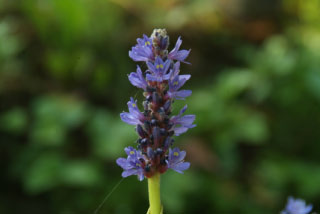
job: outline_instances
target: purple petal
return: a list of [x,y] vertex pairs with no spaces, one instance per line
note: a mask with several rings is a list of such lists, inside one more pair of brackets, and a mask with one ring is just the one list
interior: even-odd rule
[[146,46],[151,47],[152,41],[147,35],[143,34],[143,38],[138,38],[137,41],[138,44],[143,47],[144,46]]
[[179,79],[183,79],[188,80],[190,79],[191,75],[179,75]]
[[169,161],[172,163],[177,163],[182,161],[185,157],[186,156],[186,152],[184,151],[180,151],[179,148],[175,147],[177,148],[171,149],[169,149]]
[[186,105],[180,110],[179,114],[180,116],[186,111],[188,106]]
[[180,173],[184,173],[181,171],[188,169],[190,165],[190,163],[186,162],[184,162],[184,159],[186,155],[186,152],[184,151],[180,151],[177,147],[173,149],[169,149],[169,156],[167,161],[168,167]]
[[191,124],[193,123],[195,119],[195,115],[186,115],[182,116],[182,114],[186,111],[187,107],[187,105],[186,104],[182,110],[181,110],[177,116],[174,116],[169,120],[174,124],[173,129],[175,135],[178,136],[183,133],[187,131],[190,128],[192,128],[196,126],[197,125]]
[[178,115],[174,116],[171,118],[171,122],[176,123],[176,122],[182,115],[187,109],[187,105],[185,105],[180,111]]
[[175,92],[171,92],[169,91],[168,93],[169,97],[174,98],[178,100],[184,100],[184,99],[192,94],[192,91],[190,90],[182,90]]
[[191,64],[188,62],[184,61],[188,56],[191,50],[181,50],[179,51],[170,57],[172,58],[170,59],[174,59],[180,61],[181,61],[187,64]]
[[138,174],[138,170],[136,169],[128,169],[130,170],[126,170],[122,172],[122,177],[127,177],[133,175],[137,175]]
[[175,63],[173,69],[172,78],[173,78],[179,74],[180,70],[180,62],[179,61]]
[[157,56],[155,60],[155,65],[158,65],[163,64],[163,61],[161,57],[159,56]]
[[166,73],[168,70],[170,66],[171,62],[171,60],[167,60],[164,62],[163,75],[166,74]]
[[192,124],[193,123],[195,119],[195,115],[186,115],[182,117],[177,120],[177,124],[178,123],[184,126],[188,126]]
[[176,127],[173,129],[174,131],[175,136],[178,136],[186,132],[189,128],[181,126],[182,127]]
[[135,155],[136,155],[136,151],[137,152],[133,147],[129,146],[130,147],[127,147],[124,149],[125,151],[128,156]]
[[150,81],[162,82],[162,78],[159,77],[151,74],[147,74],[146,77],[147,80]]
[[190,50],[180,50],[179,52],[180,45],[181,47],[182,41],[180,37],[179,37],[174,48],[168,55],[168,57],[169,59],[181,61],[185,63],[190,64],[190,63],[183,61],[186,59],[190,52]]
[[153,59],[153,54],[151,48],[146,46],[144,47],[138,45],[134,47],[133,47],[131,51],[129,51],[129,56],[135,61],[148,61]]
[[124,169],[126,169],[127,164],[127,160],[124,158],[118,158],[116,161],[117,164]]
[[144,118],[143,112],[142,114],[139,109],[135,100],[131,97],[129,102],[127,103],[129,111],[129,113],[134,117],[138,119],[136,120],[143,120]]
[[137,74],[138,73],[131,72],[128,77],[128,78],[132,85],[133,85],[139,88],[143,88],[143,85],[142,87],[141,82]]
[[149,59],[150,58],[142,56],[136,51],[129,51],[129,57],[135,61],[148,61]]
[[312,209],[312,205],[309,205],[307,206],[305,201],[301,199],[294,199],[293,197],[289,197],[288,200],[288,202],[284,211],[282,211],[282,213],[291,214],[306,214],[310,213]]
[[183,161],[184,157],[185,159],[186,153],[185,151],[181,151],[180,153],[179,151],[179,156],[175,158],[177,159],[174,161],[179,162]]
[[173,93],[174,92],[181,88],[185,83],[189,78],[190,80],[191,75],[177,75],[177,76],[170,80],[169,83],[169,91]]
[[144,78],[141,70],[139,66],[137,66],[137,71],[135,72],[131,72],[128,77],[130,82],[131,82],[131,84],[139,88],[141,88],[145,90],[146,90],[147,84],[146,80]]
[[192,93],[192,91],[190,90],[181,90],[176,93],[177,98],[175,99],[182,99],[187,97],[191,95]]
[[180,163],[173,165],[175,166],[169,167],[179,173],[183,174],[183,171],[188,169],[190,167],[190,163],[188,162],[184,162]]
[[172,70],[171,71],[164,75],[163,76],[163,80],[169,80],[170,79]]
[[181,37],[178,37],[177,41],[174,48],[168,55],[168,57],[172,57],[171,56],[176,54],[178,51],[182,43]]
[[312,205],[308,205],[305,209],[304,212],[307,213],[311,212],[311,211],[313,207]]
[[156,70],[156,68],[154,64],[150,62],[147,62],[147,65],[150,71],[154,73]]
[[126,123],[132,125],[142,124],[139,119],[138,119],[133,115],[129,113],[125,112],[124,112],[120,114],[121,120]]
[[129,56],[135,61],[152,61],[154,57],[152,50],[151,40],[145,35],[143,35],[143,38],[138,38],[137,41],[138,44],[133,47],[131,51],[129,51]]

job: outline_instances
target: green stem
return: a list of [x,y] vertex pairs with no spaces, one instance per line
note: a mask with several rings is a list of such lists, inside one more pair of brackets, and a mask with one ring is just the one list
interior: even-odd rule
[[161,207],[160,192],[160,174],[158,173],[153,176],[154,177],[148,178],[148,183],[149,201],[150,205],[149,212],[151,214],[158,214],[162,213]]

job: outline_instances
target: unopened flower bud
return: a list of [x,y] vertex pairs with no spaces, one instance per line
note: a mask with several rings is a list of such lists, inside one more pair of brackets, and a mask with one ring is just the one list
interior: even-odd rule
[[147,150],[147,154],[150,159],[152,159],[154,156],[154,152],[152,148],[150,147],[148,147]]
[[139,123],[136,128],[136,130],[140,137],[143,138],[147,135],[146,134],[143,129],[141,125]]
[[152,41],[153,45],[153,47],[161,51],[165,51],[168,48],[169,44],[169,37],[167,35],[167,31],[164,29],[154,29],[154,30],[151,36]]
[[158,144],[158,143],[160,139],[161,133],[160,132],[160,128],[156,126],[155,128],[154,126],[152,133],[155,143]]
[[153,100],[153,103],[156,105],[160,105],[162,103],[162,99],[158,93],[157,92],[153,92],[152,96]]

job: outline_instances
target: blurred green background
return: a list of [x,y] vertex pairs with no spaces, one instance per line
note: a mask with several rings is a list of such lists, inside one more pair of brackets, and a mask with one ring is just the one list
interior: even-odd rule
[[[266,214],[277,213],[283,209],[288,195],[303,198],[315,205],[316,210],[320,210],[320,17],[320,1],[314,0],[141,0],[134,1],[125,0],[0,0],[0,162],[1,166],[0,189],[0,213],[49,214],[91,214],[97,208],[104,198],[121,179],[121,168],[115,164],[116,157],[125,156],[123,148],[132,144],[137,137],[133,128],[120,120],[119,113],[127,109],[126,103],[131,95],[142,101],[141,91],[130,85],[127,76],[130,72],[135,71],[136,65],[128,56],[128,51],[144,33],[150,35],[154,28],[166,28],[171,38],[171,49],[180,34],[183,40],[182,48],[192,49],[189,59],[193,66],[182,64],[182,73],[192,73],[192,79],[183,87],[193,89],[193,95],[185,101],[176,102],[175,111],[187,103],[189,107],[188,113],[195,114],[197,127],[176,139],[178,146],[187,150],[187,160],[191,162],[191,167],[183,176],[170,170],[162,176],[162,199],[166,214],[232,214]],[[139,182],[134,175],[123,180],[110,196],[98,213],[127,214],[146,213],[148,206],[147,181]]]

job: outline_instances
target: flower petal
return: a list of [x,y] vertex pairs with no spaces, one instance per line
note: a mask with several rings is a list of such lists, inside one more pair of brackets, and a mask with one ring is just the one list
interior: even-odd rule
[[190,166],[190,163],[188,162],[183,162],[179,163],[175,165],[170,169],[172,169],[179,173],[183,174],[183,171],[187,170]]
[[142,123],[133,115],[129,113],[125,112],[124,112],[120,114],[121,120],[126,123],[131,125],[135,125],[140,124]]

